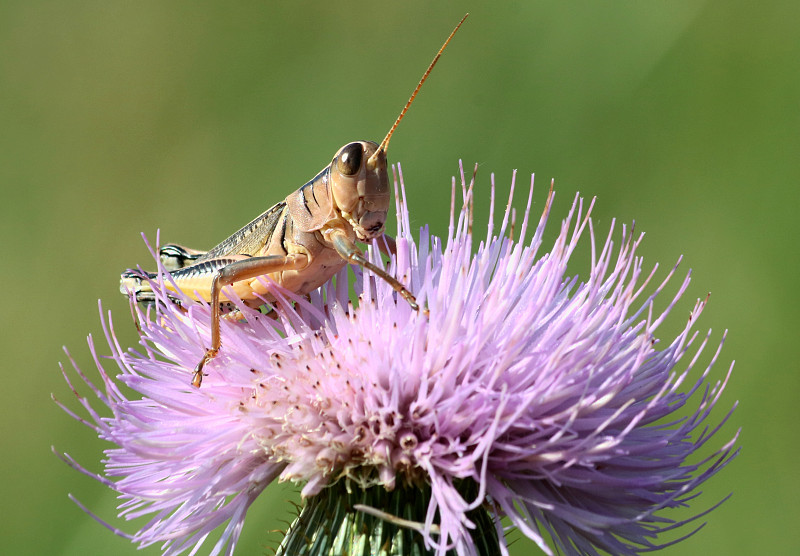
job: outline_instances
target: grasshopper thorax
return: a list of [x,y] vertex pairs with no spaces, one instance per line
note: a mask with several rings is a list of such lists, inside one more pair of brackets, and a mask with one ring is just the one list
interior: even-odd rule
[[330,181],[334,204],[342,216],[353,228],[359,240],[364,241],[380,236],[384,231],[384,227],[390,204],[390,195],[385,151],[375,142],[358,141],[347,144],[337,152],[330,166]]

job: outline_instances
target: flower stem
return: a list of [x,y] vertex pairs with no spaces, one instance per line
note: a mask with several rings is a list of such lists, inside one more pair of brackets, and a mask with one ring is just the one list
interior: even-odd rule
[[[403,486],[389,492],[382,486],[375,486],[365,489],[343,480],[328,487],[307,501],[300,514],[291,525],[277,552],[277,556],[336,556],[345,554],[349,556],[426,556],[435,552],[426,546],[422,533],[431,495],[430,486]],[[480,507],[467,513],[467,517],[476,525],[470,532],[480,556],[496,555],[500,552],[496,528],[493,519],[485,507]],[[468,500],[473,499],[478,487],[471,481],[463,481],[457,490]],[[432,537],[438,540],[438,529],[435,525],[431,530]],[[447,556],[456,556],[456,550],[447,551]]]

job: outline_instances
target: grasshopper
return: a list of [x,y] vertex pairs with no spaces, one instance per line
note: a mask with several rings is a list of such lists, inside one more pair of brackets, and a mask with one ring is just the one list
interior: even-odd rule
[[[367,260],[355,243],[381,238],[382,252],[395,254],[394,240],[384,234],[384,227],[391,200],[390,196],[386,154],[389,140],[446,47],[469,14],[462,18],[434,57],[402,111],[380,144],[370,141],[354,141],[340,148],[330,163],[313,178],[209,251],[203,252],[172,244],[161,247],[159,253],[163,269],[170,272],[172,281],[165,281],[166,287],[174,291],[178,288],[192,300],[209,302],[212,308],[211,345],[195,368],[191,385],[201,387],[204,367],[217,356],[221,347],[220,322],[223,302],[230,301],[223,290],[230,287],[235,295],[249,305],[260,306],[263,299],[274,301],[267,284],[258,278],[266,276],[281,287],[301,295],[307,294],[329,281],[346,263],[354,264],[367,269],[388,283],[415,310],[420,310],[415,297],[403,284]],[[151,302],[156,298],[148,282],[159,275],[131,269],[122,274],[120,290],[138,302]]]

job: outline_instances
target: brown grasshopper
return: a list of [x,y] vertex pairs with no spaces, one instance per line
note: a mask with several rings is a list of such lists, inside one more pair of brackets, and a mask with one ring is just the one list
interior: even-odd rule
[[[367,269],[385,281],[408,302],[414,310],[420,310],[415,297],[396,279],[366,259],[354,241],[366,242],[381,237],[384,252],[394,253],[394,239],[384,235],[384,227],[391,200],[388,180],[386,152],[389,140],[444,50],[466,18],[468,13],[454,29],[435,56],[405,106],[382,142],[356,141],[341,147],[328,165],[307,183],[267,210],[208,252],[196,251],[172,244],[162,246],[159,252],[163,268],[170,272],[172,281],[164,281],[166,288],[176,291],[176,287],[193,300],[211,302],[211,345],[195,368],[192,383],[196,388],[201,386],[204,366],[218,354],[221,346],[220,327],[221,303],[229,300],[222,288],[229,288],[246,303],[258,306],[263,298],[274,301],[267,284],[258,278],[266,276],[281,287],[301,295],[307,294],[324,284],[348,262]],[[140,302],[154,301],[155,297],[147,281],[157,277],[157,273],[144,273],[138,270],[129,270],[122,274],[120,291]]]

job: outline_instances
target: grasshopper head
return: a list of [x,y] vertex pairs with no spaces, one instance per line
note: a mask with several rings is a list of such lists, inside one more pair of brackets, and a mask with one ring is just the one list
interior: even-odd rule
[[334,203],[342,215],[352,226],[359,240],[364,241],[380,236],[384,231],[384,226],[390,203],[390,193],[388,183],[386,153],[377,143],[360,141],[347,144],[338,151],[331,164],[331,183]]
[[357,141],[347,144],[338,151],[330,166],[332,193],[334,207],[352,226],[358,238],[363,241],[380,236],[383,232],[390,201],[388,182],[386,152],[390,139],[444,50],[469,14],[466,14],[451,33],[426,70],[405,106],[381,143]]

